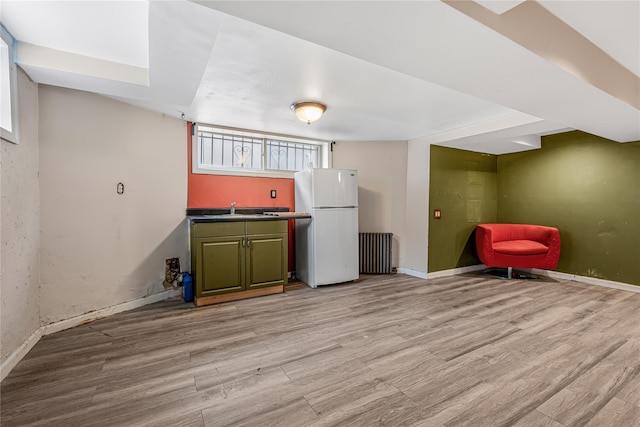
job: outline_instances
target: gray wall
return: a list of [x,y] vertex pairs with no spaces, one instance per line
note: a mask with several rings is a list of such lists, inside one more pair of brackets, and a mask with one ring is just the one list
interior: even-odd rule
[[[39,89],[40,174],[41,202],[41,317],[44,324],[61,320],[163,291],[165,259],[178,256],[184,269],[187,265],[187,230],[185,217],[187,186],[186,124],[182,121],[91,93],[43,85]],[[125,191],[122,196],[115,193],[118,182],[124,183]]]
[[18,68],[19,145],[2,140],[1,169],[1,219],[0,224],[1,248],[0,265],[1,269],[0,294],[1,307],[0,312],[0,346],[2,363],[28,339],[40,326],[40,317],[38,300],[40,277],[39,257],[40,237],[40,194],[38,174],[38,86],[30,81],[23,71]]
[[340,141],[334,146],[333,159],[333,167],[354,169],[358,169],[359,189],[359,232],[390,232],[394,234],[392,266],[396,267],[402,264],[404,260],[399,243],[406,237],[405,230],[407,143],[406,141],[370,141],[346,142]]
[[[187,232],[185,213],[187,192],[186,125],[182,121],[90,93],[34,84],[19,70],[20,143],[16,145],[2,140],[1,187],[1,237],[2,243],[0,295],[1,306],[1,360],[5,376],[14,359],[39,338],[42,326],[127,302],[163,291],[165,259],[178,256],[184,269],[188,266]],[[117,182],[125,183],[125,195],[116,195]]]
[[429,197],[430,145],[418,139],[408,142],[406,181],[406,188],[407,192],[405,214],[405,238],[401,245],[401,249],[405,255],[404,263],[400,266],[415,275],[427,275],[429,220]]

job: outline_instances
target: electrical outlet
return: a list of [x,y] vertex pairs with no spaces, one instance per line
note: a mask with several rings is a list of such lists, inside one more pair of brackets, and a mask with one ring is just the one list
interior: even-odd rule
[[273,188],[270,192],[270,197],[275,199],[276,197],[276,190],[274,189]]
[[434,219],[441,219],[441,210],[439,209],[435,209],[434,212]]

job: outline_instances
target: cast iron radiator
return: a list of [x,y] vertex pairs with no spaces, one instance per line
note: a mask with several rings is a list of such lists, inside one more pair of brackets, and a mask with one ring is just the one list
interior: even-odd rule
[[392,272],[392,233],[359,233],[359,273],[367,273],[388,274]]

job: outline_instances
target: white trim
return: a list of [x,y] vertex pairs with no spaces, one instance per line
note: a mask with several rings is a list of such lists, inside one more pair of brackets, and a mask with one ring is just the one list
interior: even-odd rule
[[423,279],[427,279],[427,273],[420,271],[410,269],[406,268],[398,268],[397,271],[398,273],[405,274],[415,277]]
[[87,313],[67,319],[59,321],[42,326],[44,336],[90,322],[122,312],[141,307],[153,303],[158,302],[176,296],[181,295],[181,290],[168,290],[163,292],[151,295],[109,307]]
[[461,274],[487,269],[487,265],[481,264],[475,265],[455,268],[453,269],[443,270],[435,272],[431,272],[427,274],[427,279],[432,279],[451,276]]
[[607,280],[584,276],[575,275],[561,272],[532,268],[534,269],[528,269],[534,274],[571,281],[575,281],[592,285],[593,285],[638,293],[640,293],[640,286]]
[[26,355],[38,342],[43,337],[42,326],[35,331],[12,353],[9,356],[0,366],[0,383],[11,371]]
[[38,342],[41,337],[57,332],[110,316],[114,314],[130,310],[181,295],[181,289],[176,290],[172,289],[109,307],[87,313],[67,319],[41,326],[10,355],[0,366],[0,381],[2,381],[10,372]]
[[[610,288],[637,293],[640,293],[640,286],[634,285],[602,279],[565,273],[556,271],[533,268],[520,268],[516,270],[529,272],[538,275],[565,280],[579,282],[592,285]],[[466,273],[467,272],[482,270],[489,268],[483,264],[476,265],[428,273],[428,279],[432,279]],[[426,278],[423,276],[419,276],[414,274],[406,273],[417,277]],[[398,269],[399,272],[404,272],[403,269]]]
[[9,80],[9,103],[11,123],[11,130],[6,129],[0,125],[0,138],[18,145],[20,138],[19,115],[18,72],[15,61],[16,53],[16,46],[17,42],[4,26],[0,22],[0,37],[7,46],[8,62],[6,70]]
[[281,171],[265,170],[251,169],[241,170],[243,169],[219,168],[216,169],[203,166],[198,166],[197,162],[198,154],[197,151],[192,162],[192,173],[195,174],[216,175],[237,176],[270,178],[287,179],[293,179],[296,171]]
[[23,66],[67,72],[97,78],[143,86],[150,86],[149,68],[136,66],[118,62],[106,60],[32,44],[20,41],[17,52],[17,63]]

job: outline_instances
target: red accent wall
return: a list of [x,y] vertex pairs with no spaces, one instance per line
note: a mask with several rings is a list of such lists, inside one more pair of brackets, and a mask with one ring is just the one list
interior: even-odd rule
[[[188,189],[187,208],[229,208],[232,202],[236,201],[236,208],[247,207],[288,207],[290,211],[295,211],[294,192],[294,180],[287,178],[270,178],[218,175],[198,174],[192,174],[192,146],[191,123],[189,121],[187,129],[188,177]],[[293,271],[295,266],[294,249],[294,220],[289,220],[289,240],[288,267],[289,271]],[[272,199],[269,192],[275,188],[278,198]]]

